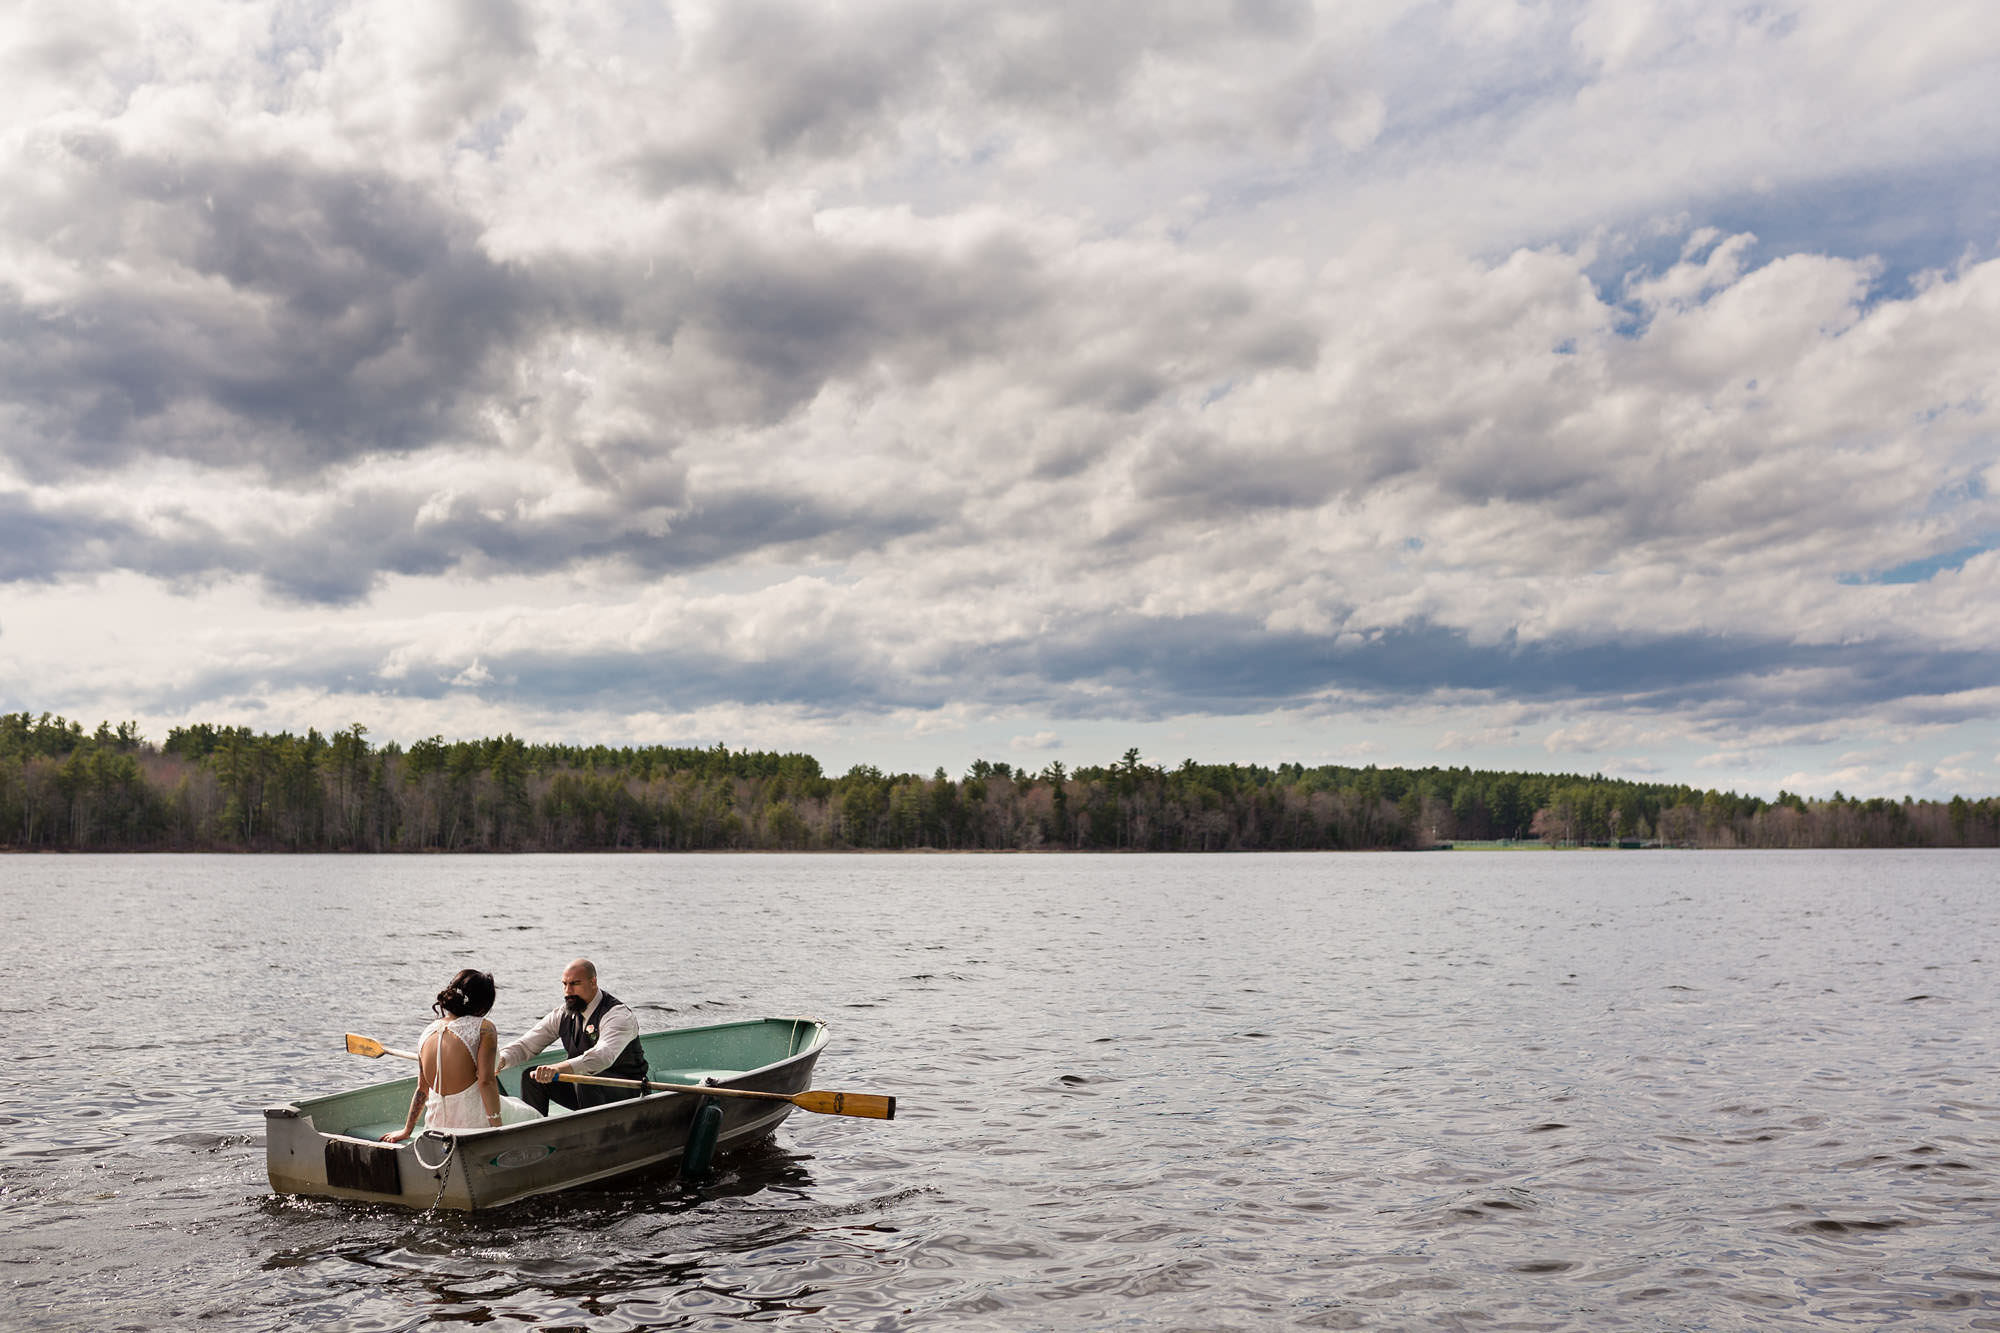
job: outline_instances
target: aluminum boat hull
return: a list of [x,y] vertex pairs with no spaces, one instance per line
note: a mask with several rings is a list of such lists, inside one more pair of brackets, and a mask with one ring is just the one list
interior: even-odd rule
[[[267,1172],[275,1192],[471,1211],[677,1163],[687,1146],[696,1110],[705,1101],[720,1108],[723,1117],[714,1150],[725,1153],[767,1137],[795,1108],[787,1102],[661,1092],[595,1107],[514,1125],[452,1133],[423,1130],[399,1146],[380,1143],[381,1135],[401,1128],[417,1079],[411,1077],[266,1109]],[[715,1086],[787,1094],[806,1091],[827,1037],[825,1026],[811,1018],[772,1018],[643,1034],[652,1081],[694,1087],[713,1077]],[[502,1090],[518,1097],[521,1068],[501,1074]],[[559,1048],[532,1062],[541,1065],[565,1058]]]

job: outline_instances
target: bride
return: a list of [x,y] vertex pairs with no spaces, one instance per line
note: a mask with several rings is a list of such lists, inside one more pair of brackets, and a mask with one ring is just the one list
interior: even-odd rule
[[383,1136],[383,1142],[398,1143],[412,1136],[421,1112],[427,1130],[483,1129],[538,1118],[526,1103],[500,1093],[496,1075],[497,1034],[494,1025],[486,1019],[497,990],[490,974],[465,968],[438,994],[433,1010],[440,1016],[423,1034],[419,1048],[420,1076],[403,1129]]

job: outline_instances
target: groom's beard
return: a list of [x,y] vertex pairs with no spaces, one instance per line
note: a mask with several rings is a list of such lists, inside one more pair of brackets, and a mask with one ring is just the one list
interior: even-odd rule
[[580,996],[568,995],[564,1001],[566,1009],[571,1013],[581,1015],[587,1007],[585,1002]]

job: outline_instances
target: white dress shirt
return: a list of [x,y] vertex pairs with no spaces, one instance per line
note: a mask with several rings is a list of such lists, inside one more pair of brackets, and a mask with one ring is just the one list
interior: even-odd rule
[[[626,1046],[639,1035],[636,1017],[627,1006],[620,1004],[600,1013],[605,996],[601,991],[582,1018],[586,1029],[594,1022],[597,1028],[597,1043],[581,1054],[566,1060],[572,1073],[594,1074],[613,1064]],[[525,1063],[557,1040],[565,1008],[558,1006],[523,1035],[500,1050],[496,1058],[496,1072]]]

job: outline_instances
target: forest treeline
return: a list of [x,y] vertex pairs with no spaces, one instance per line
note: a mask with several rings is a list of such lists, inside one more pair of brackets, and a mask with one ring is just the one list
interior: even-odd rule
[[961,777],[888,773],[864,764],[830,777],[810,754],[668,746],[613,747],[529,743],[515,737],[373,745],[360,723],[337,732],[270,733],[204,724],[175,728],[156,744],[129,722],[88,731],[74,720],[26,713],[0,714],[0,847],[16,850],[488,851],[865,849],[1167,851],[1418,849],[1459,840],[1538,839],[1552,843],[1791,848],[1992,846],[2000,843],[2000,800],[1762,797],[1613,778],[1442,768],[1147,764],[1135,748],[1109,765],[1031,769],[979,759]]

